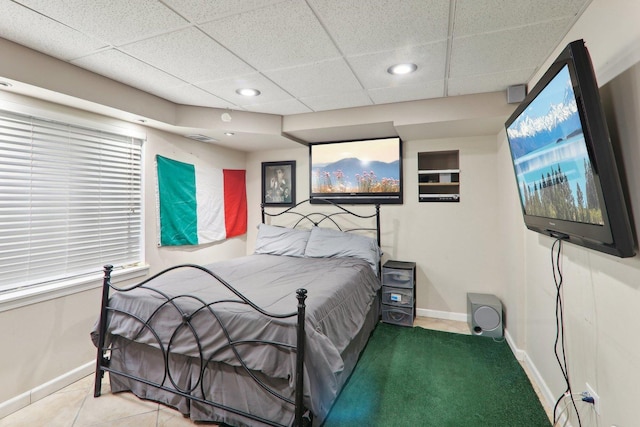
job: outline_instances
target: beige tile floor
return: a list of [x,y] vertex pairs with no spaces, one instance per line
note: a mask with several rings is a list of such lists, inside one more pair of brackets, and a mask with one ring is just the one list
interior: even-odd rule
[[[175,427],[192,426],[196,425],[176,411],[159,404],[139,399],[130,393],[111,394],[107,377],[103,380],[102,395],[98,398],[93,398],[93,376],[89,376],[0,420],[0,427],[18,426],[33,427],[136,427]],[[417,317],[414,326],[457,333],[470,334],[467,323],[455,321],[421,317]]]

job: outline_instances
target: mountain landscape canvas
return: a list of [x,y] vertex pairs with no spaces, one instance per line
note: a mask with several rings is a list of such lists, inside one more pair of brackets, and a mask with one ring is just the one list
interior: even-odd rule
[[320,144],[312,146],[311,173],[311,193],[331,195],[340,194],[352,194],[399,193],[401,189],[401,163],[398,137],[381,140],[352,141],[340,143]]

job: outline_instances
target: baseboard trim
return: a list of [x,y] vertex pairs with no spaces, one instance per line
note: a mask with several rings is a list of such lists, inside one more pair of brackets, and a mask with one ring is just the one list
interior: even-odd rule
[[535,382],[544,398],[546,402],[542,402],[547,408],[551,408],[551,412],[555,404],[556,398],[555,398],[533,362],[527,353],[523,351],[524,357],[523,363],[524,363],[529,371],[530,375],[530,379]]
[[462,313],[448,312],[428,309],[416,308],[416,316],[435,318],[441,319],[458,321],[465,322],[467,321],[467,313]]
[[[542,399],[541,403],[550,417],[551,419],[553,416],[553,408],[555,405],[556,399],[547,385],[542,376],[526,351],[518,348],[512,338],[508,331],[505,331],[505,337],[516,359],[521,362],[529,379],[538,389]],[[561,418],[559,425],[568,427],[572,427],[572,424],[566,418]]]
[[518,349],[515,343],[508,330],[505,328],[504,334],[507,342],[512,352],[518,361],[522,362],[524,361],[526,357],[526,353],[522,350]]
[[0,403],[0,419],[29,405],[45,397],[50,395],[67,386],[91,374],[95,368],[95,360],[62,375],[4,402]]

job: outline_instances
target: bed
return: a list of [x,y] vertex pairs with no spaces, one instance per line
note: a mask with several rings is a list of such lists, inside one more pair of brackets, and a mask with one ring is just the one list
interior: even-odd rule
[[[262,205],[262,222],[259,226],[254,255],[204,265],[179,265],[169,268],[134,286],[118,289],[111,284],[112,266],[105,266],[101,313],[90,336],[97,348],[94,397],[100,396],[103,374],[108,372],[112,392],[131,391],[140,398],[156,401],[176,409],[196,422],[211,422],[237,426],[318,426],[322,423],[357,361],[379,319],[380,267],[380,218],[378,205],[371,207],[375,212],[362,215],[332,203],[310,206],[306,200],[291,208],[270,212]],[[309,208],[320,208],[318,212],[309,212]]]

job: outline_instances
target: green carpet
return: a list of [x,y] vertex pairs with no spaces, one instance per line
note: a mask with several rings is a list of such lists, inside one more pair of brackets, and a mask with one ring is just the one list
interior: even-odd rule
[[441,332],[419,328],[409,328],[380,323],[373,333],[351,377],[341,392],[323,426],[328,427],[359,426],[428,426],[475,427],[492,426],[524,427],[551,426],[550,422],[527,377],[505,341],[497,342],[490,338]]

